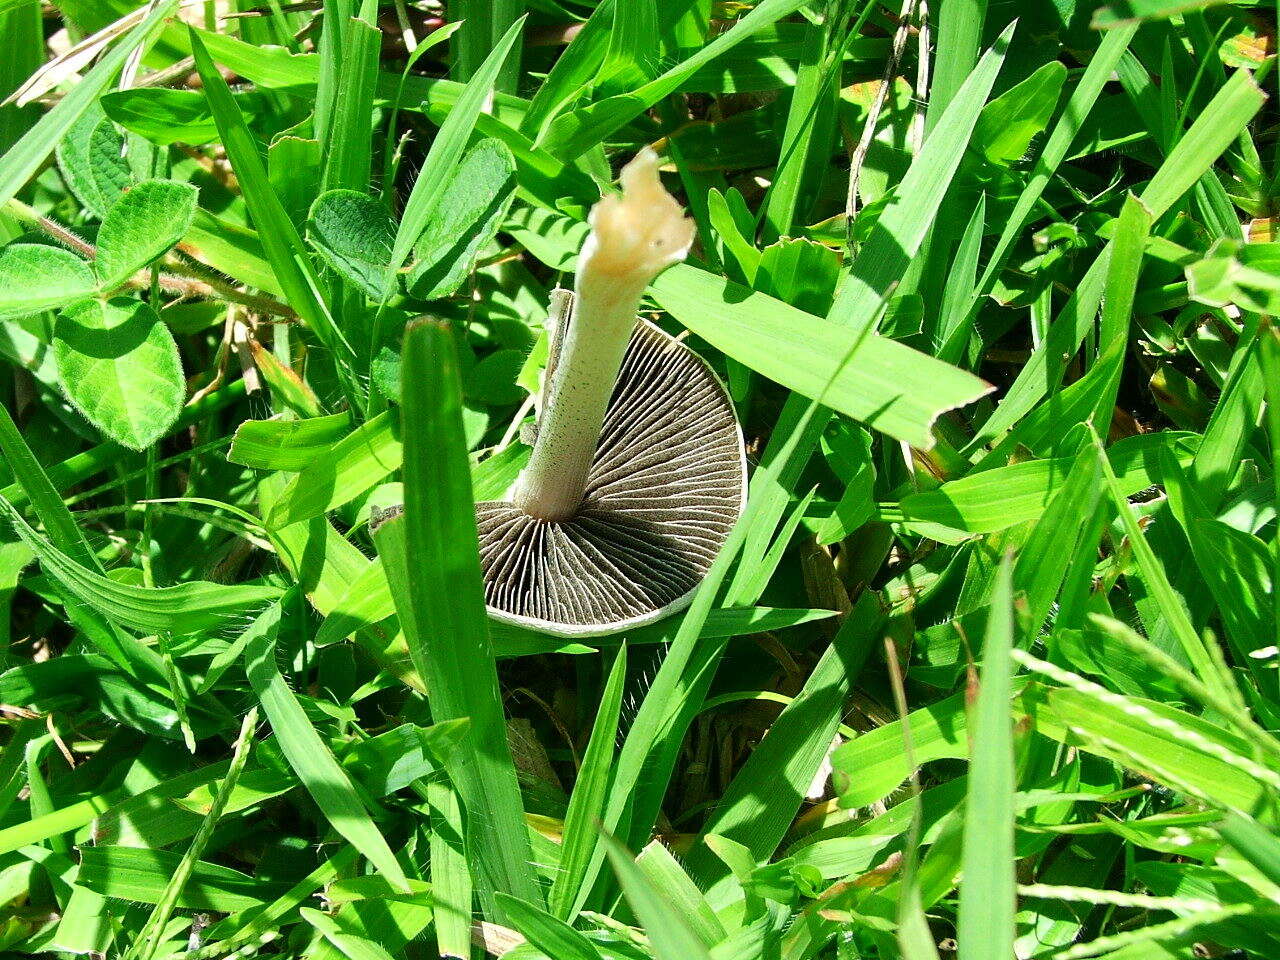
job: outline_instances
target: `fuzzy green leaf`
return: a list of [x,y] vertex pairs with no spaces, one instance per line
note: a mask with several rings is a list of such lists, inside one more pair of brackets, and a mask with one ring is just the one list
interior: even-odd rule
[[162,256],[182,239],[194,220],[198,194],[192,185],[172,181],[150,180],[133,187],[113,204],[105,217],[98,235],[98,255],[96,264],[101,290],[108,292],[128,281],[134,274]]
[[118,298],[110,300],[93,300],[63,311],[55,328],[54,355],[69,400],[108,437],[129,448],[141,451],[166,433],[180,414],[185,396],[185,386],[178,350],[171,334],[150,306],[133,299]]
[[123,138],[114,125],[95,103],[72,127],[58,145],[55,153],[59,168],[72,192],[88,212],[100,220],[134,179],[128,159],[122,154]]
[[93,271],[83,259],[61,248],[36,244],[12,244],[0,250],[0,319],[17,318],[68,305],[92,295],[95,285]]
[[417,261],[410,272],[408,287],[413,296],[427,301],[452,295],[466,278],[479,251],[492,242],[511,204],[515,188],[515,161],[509,148],[498,140],[488,139],[480,142],[465,155],[447,186],[416,248]]
[[390,293],[386,267],[390,263],[395,227],[384,206],[376,198],[354,190],[333,190],[320,195],[311,208],[307,225],[307,239],[330,267],[377,302],[383,299]]

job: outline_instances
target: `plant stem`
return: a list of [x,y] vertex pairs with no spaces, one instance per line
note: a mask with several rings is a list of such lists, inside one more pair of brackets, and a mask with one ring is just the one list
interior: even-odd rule
[[[161,289],[184,298],[218,299],[244,306],[256,313],[278,317],[296,318],[296,314],[288,305],[268,297],[244,292],[217,278],[204,275],[175,254],[169,254],[159,264],[166,272],[160,273],[158,278]],[[12,199],[5,205],[8,211],[72,251],[90,260],[97,259],[96,247],[68,228],[47,217],[20,201]],[[146,289],[152,285],[153,277],[151,267],[139,272],[124,285],[131,289]]]
[[662,270],[685,257],[693,238],[693,226],[676,200],[665,191],[658,176],[658,155],[646,147],[622,172],[623,195],[604,198],[593,208],[590,219],[592,230],[581,251],[576,278],[574,306],[548,382],[533,453],[516,489],[513,503],[527,515],[552,522],[573,516],[582,501],[604,418],[636,321],[636,313],[645,287]]
[[610,397],[634,326],[643,286],[615,284],[581,273],[575,285],[575,300],[558,363],[550,380],[547,407],[516,502],[525,513],[553,521],[573,515],[580,503]]

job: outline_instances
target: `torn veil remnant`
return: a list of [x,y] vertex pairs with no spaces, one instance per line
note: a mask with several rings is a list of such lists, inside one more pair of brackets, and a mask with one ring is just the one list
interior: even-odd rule
[[693,225],[659,180],[657,155],[646,147],[621,173],[623,194],[604,198],[591,210],[591,231],[579,257],[572,304],[552,351],[533,453],[507,501],[479,503],[477,512],[487,605],[494,618],[562,636],[599,636],[653,621],[686,606],[741,513],[747,487],[741,431],[722,383],[701,357],[636,314],[646,285],[663,269],[685,258],[693,238]]

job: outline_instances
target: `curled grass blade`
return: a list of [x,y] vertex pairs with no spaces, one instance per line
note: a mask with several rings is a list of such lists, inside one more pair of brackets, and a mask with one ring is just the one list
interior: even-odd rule
[[32,529],[8,501],[0,496],[0,511],[50,574],[77,598],[109,619],[126,627],[153,634],[164,632],[181,635],[219,629],[245,612],[278,597],[281,590],[270,586],[225,585],[193,580],[168,587],[146,588],[122,583],[89,569],[73,560]]

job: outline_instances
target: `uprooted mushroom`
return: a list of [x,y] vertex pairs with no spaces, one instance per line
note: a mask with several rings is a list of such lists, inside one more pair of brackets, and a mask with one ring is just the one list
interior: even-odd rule
[[558,314],[531,458],[505,501],[478,503],[477,512],[487,603],[494,618],[565,636],[600,635],[653,621],[686,606],[743,509],[746,476],[742,435],[726,390],[709,366],[688,347],[636,315],[645,289],[658,273],[687,256],[694,234],[693,225],[660,181],[658,156],[647,147],[621,172],[622,194],[604,197],[590,212],[591,231],[580,253],[572,298]]
[[[476,511],[487,608],[494,619],[562,637],[605,635],[652,622],[686,607],[742,512],[747,491],[743,436],[724,385],[701,357],[637,313],[645,288],[660,272],[688,255],[694,228],[675,199],[661,185],[658,156],[646,147],[621,171],[622,194],[603,198],[590,211],[590,232],[579,255],[573,294],[557,290],[553,297],[550,356],[531,457],[505,500],[477,502]],[[400,511],[396,507],[379,517],[379,523]]]

